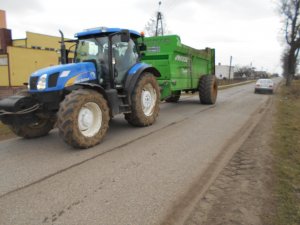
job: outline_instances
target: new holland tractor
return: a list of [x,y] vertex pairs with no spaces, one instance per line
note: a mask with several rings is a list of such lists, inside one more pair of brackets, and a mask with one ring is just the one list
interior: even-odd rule
[[0,100],[0,119],[5,124],[18,136],[26,138],[33,138],[46,135],[55,127],[59,129],[59,134],[65,142],[76,148],[88,148],[98,144],[104,137],[108,129],[110,119],[119,114],[123,114],[128,123],[135,126],[148,126],[154,123],[158,115],[160,101],[177,102],[182,91],[199,91],[200,101],[205,104],[214,104],[217,96],[217,83],[214,74],[214,49],[198,50],[182,45],[179,37],[175,35],[149,38],[145,38],[135,31],[117,28],[93,28],[75,34],[76,40],[72,40],[76,45],[73,63],[67,63],[68,51],[65,47],[65,42],[62,34],[61,49],[61,64],[36,71],[29,77],[28,90],[7,98]]

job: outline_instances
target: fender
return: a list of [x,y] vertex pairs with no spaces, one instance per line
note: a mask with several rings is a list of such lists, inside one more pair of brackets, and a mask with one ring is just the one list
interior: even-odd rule
[[80,84],[75,84],[72,86],[65,88],[66,90],[70,91],[75,89],[84,88],[91,89],[95,90],[100,93],[106,98],[107,97],[105,91],[105,90],[101,85],[94,83],[78,83]]
[[139,62],[140,63],[135,64],[128,72],[126,77],[125,82],[124,88],[128,95],[128,102],[131,106],[131,96],[138,80],[143,74],[144,72],[148,72],[153,74],[156,77],[161,77],[161,75],[159,71],[155,68],[148,64]]
[[79,84],[76,84],[70,87],[66,88],[66,89],[69,93],[70,91],[82,88],[87,89],[91,89],[96,91],[102,94],[102,95],[107,101],[107,103],[110,109],[109,112],[111,117],[120,113],[119,106],[120,106],[120,102],[118,98],[118,94],[116,89],[104,89],[101,85],[94,83],[83,83]]

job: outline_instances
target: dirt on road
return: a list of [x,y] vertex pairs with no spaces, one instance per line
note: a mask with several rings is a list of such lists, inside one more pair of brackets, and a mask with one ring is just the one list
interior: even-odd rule
[[271,219],[274,215],[274,198],[272,195],[273,182],[274,176],[272,168],[272,156],[270,144],[274,110],[273,103],[272,106],[265,114],[259,123],[246,141],[236,153],[216,179],[202,198],[198,201],[193,210],[184,224],[187,225],[252,225],[266,225],[271,223]]

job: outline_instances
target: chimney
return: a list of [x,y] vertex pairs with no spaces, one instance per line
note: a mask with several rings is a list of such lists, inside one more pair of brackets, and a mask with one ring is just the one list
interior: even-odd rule
[[0,10],[0,28],[5,28],[6,29],[7,28],[6,21],[6,14],[4,10]]
[[7,29],[6,24],[6,18],[5,11],[1,10],[0,11],[0,54],[6,54],[7,52],[7,46],[12,46],[12,37],[11,30]]

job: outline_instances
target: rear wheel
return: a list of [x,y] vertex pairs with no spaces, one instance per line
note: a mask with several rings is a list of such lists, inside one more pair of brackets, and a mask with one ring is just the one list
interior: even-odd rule
[[131,125],[138,126],[146,126],[150,125],[154,123],[158,115],[159,109],[159,104],[160,96],[159,87],[155,78],[151,73],[144,73],[138,80],[131,97],[132,98],[131,103],[132,103],[131,108],[131,113],[125,114],[125,118]]
[[199,94],[200,102],[203,104],[215,104],[217,96],[218,87],[216,77],[213,75],[205,75],[200,78],[199,90]]
[[60,108],[58,114],[58,123],[59,133],[65,142],[76,148],[88,148],[93,146],[101,142],[106,133],[109,126],[109,109],[106,101],[101,94],[93,90],[82,89],[76,90],[66,96],[65,100],[61,103]]

